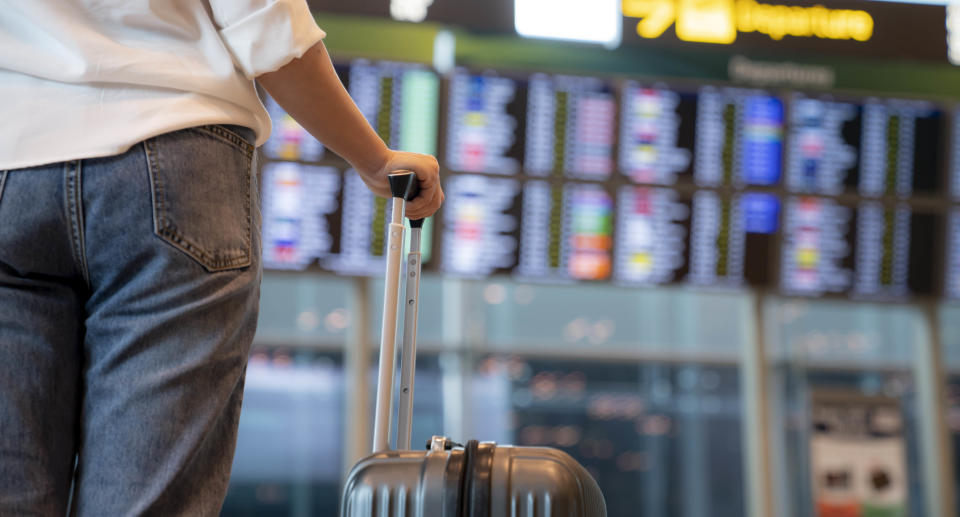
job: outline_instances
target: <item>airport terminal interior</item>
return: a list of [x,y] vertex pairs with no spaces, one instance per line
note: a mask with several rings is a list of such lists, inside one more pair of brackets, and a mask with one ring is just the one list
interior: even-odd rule
[[[309,1],[341,79],[369,122],[391,147],[438,156],[446,202],[425,225],[412,443],[419,449],[434,435],[560,449],[579,461],[600,484],[610,517],[737,517],[956,516],[960,505],[960,67],[960,6],[856,0],[353,0]],[[326,150],[264,93],[274,132],[260,151],[264,257],[260,321],[247,373],[239,439],[223,516],[336,516],[345,475],[370,449],[382,308],[385,235],[390,201],[373,197],[343,159]]]

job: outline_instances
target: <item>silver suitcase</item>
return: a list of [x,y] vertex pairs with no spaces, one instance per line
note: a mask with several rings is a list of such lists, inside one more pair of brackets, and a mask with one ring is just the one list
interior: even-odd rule
[[420,269],[420,233],[423,220],[411,221],[411,246],[406,261],[407,266],[400,382],[397,450],[390,450],[388,437],[392,408],[395,362],[396,323],[398,314],[404,205],[418,193],[414,173],[404,172],[390,175],[393,203],[392,219],[388,229],[387,264],[374,435],[373,454],[357,463],[348,476],[341,501],[341,517],[606,517],[606,507],[601,491],[592,476],[568,454],[549,448],[501,446],[491,442],[470,441],[463,446],[443,437],[433,437],[426,450],[410,451],[410,440]]

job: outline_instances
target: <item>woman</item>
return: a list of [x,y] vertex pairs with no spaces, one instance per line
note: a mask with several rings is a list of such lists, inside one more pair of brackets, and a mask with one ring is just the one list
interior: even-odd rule
[[399,168],[415,171],[423,191],[407,208],[410,218],[429,217],[443,201],[434,157],[389,150],[368,125],[339,82],[322,42],[324,35],[301,0],[0,0],[0,269],[0,515],[64,515],[68,510],[75,515],[217,515],[226,491],[235,443],[247,356],[256,325],[260,276],[258,188],[252,165],[254,147],[267,139],[271,124],[253,89],[255,78],[281,106],[330,149],[349,160],[373,192],[387,197],[386,173]]

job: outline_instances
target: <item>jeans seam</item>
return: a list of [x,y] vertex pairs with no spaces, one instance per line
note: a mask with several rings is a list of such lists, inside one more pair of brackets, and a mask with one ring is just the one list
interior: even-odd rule
[[[244,236],[246,249],[240,250],[228,250],[235,254],[239,252],[239,256],[219,258],[198,247],[180,234],[173,223],[167,218],[163,182],[158,173],[159,165],[155,147],[156,139],[149,139],[143,142],[145,153],[147,157],[149,178],[152,185],[151,190],[153,205],[154,230],[156,235],[164,239],[171,245],[181,250],[209,271],[213,272],[247,266],[251,263],[251,237],[250,233]],[[246,207],[250,205],[251,178],[248,172],[246,179]],[[248,208],[246,215],[247,225],[251,232],[252,217]]]
[[205,126],[200,126],[193,128],[197,131],[202,132],[231,144],[239,150],[244,152],[248,160],[252,160],[253,154],[255,147],[248,142],[240,135],[226,128],[219,125],[209,125]]
[[164,221],[161,220],[165,211],[163,199],[163,185],[156,172],[158,166],[156,154],[153,148],[155,143],[155,139],[149,139],[142,142],[148,165],[148,173],[151,185],[152,206],[154,207],[153,213],[154,231],[159,234],[161,229],[164,225]]
[[2,201],[3,194],[5,185],[6,179],[8,175],[8,171],[6,170],[0,170],[0,201]]
[[90,288],[90,282],[85,250],[84,227],[82,200],[82,162],[75,161],[65,164],[65,176],[66,190],[65,194],[67,205],[67,219],[70,223],[71,239],[75,259],[80,269],[86,285]]

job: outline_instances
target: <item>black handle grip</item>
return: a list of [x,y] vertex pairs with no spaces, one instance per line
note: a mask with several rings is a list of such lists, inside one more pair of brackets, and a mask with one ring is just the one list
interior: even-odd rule
[[410,173],[413,177],[412,179],[410,188],[404,201],[410,201],[414,199],[419,195],[420,191],[420,182],[414,173]]
[[[390,184],[392,196],[395,198],[402,198],[408,202],[412,200],[418,196],[420,189],[419,180],[412,171],[396,171],[388,175],[388,180]],[[422,228],[425,219],[410,219],[411,228]]]
[[419,193],[419,181],[415,174],[411,171],[396,171],[387,175],[393,198],[402,198],[406,201],[413,200]]

